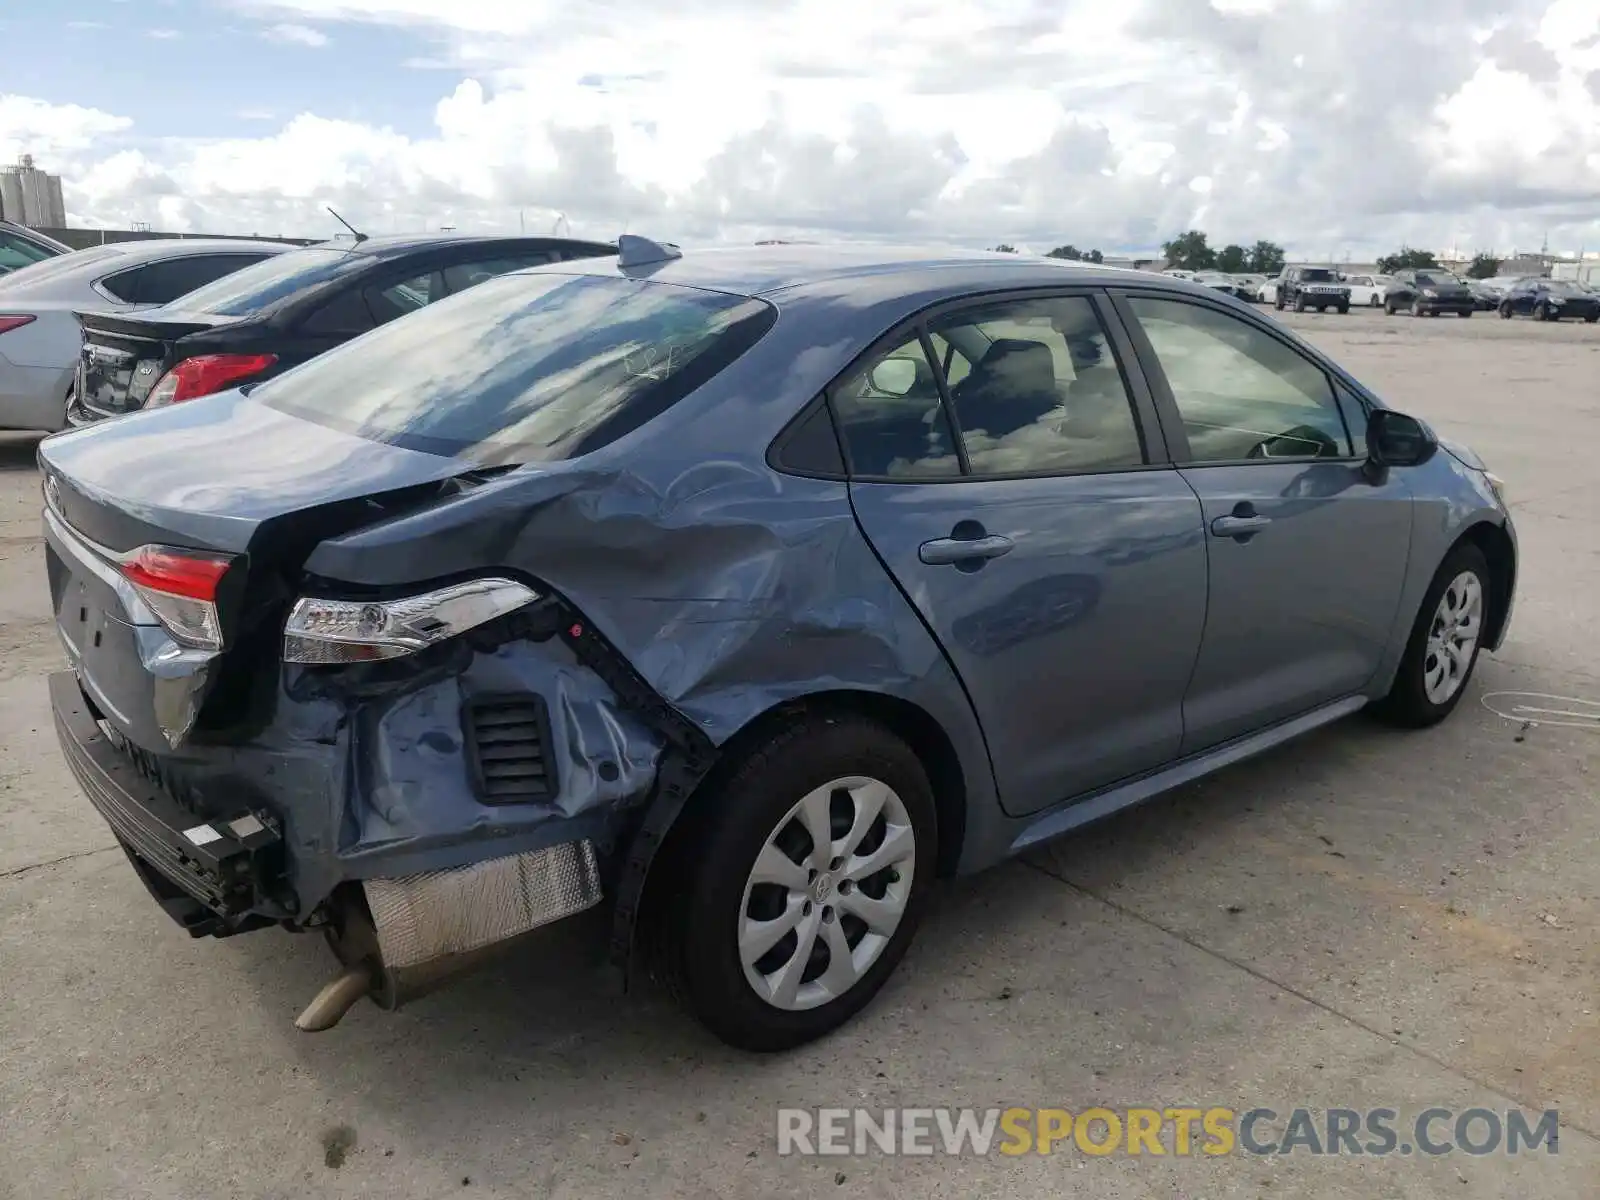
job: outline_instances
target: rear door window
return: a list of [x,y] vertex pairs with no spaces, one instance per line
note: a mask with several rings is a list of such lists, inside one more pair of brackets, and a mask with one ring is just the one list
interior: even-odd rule
[[553,250],[531,250],[517,254],[502,254],[494,258],[453,265],[444,269],[443,274],[445,286],[450,293],[455,293],[510,272],[558,261],[560,256]]
[[373,319],[380,324],[393,320],[427,306],[446,295],[441,272],[427,272],[387,285],[374,285],[366,290],[366,300]]
[[136,302],[143,304],[169,304],[198,289],[236,271],[260,262],[264,256],[260,254],[212,254],[189,256],[151,263],[140,269]]
[[380,442],[487,464],[557,461],[589,453],[640,427],[716,375],[762,337],[776,320],[776,310],[759,299],[610,276],[503,275],[417,312],[404,322],[385,326],[252,389],[249,398],[284,412]]

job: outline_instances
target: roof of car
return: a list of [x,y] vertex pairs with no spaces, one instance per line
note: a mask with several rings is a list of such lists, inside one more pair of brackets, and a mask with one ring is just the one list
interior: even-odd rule
[[[269,249],[275,252],[297,249],[294,244],[260,239],[181,238],[153,238],[107,243],[101,246],[85,247],[84,251],[110,250],[115,252],[119,266],[199,253],[236,252]],[[74,261],[70,256],[62,256],[69,262]],[[83,261],[92,261],[86,257]]]
[[591,246],[609,244],[599,239],[583,239],[542,235],[502,235],[442,232],[369,236],[358,242],[345,238],[318,243],[316,247],[387,257],[445,245],[511,241],[543,241]]
[[596,274],[622,274],[747,295],[765,296],[794,289],[869,277],[904,277],[909,285],[914,277],[938,274],[942,282],[980,287],[1035,286],[1042,284],[1097,284],[1137,275],[1139,283],[1180,289],[1185,281],[1129,269],[1016,253],[858,243],[823,245],[789,243],[684,250],[679,258],[625,269],[616,259],[577,260],[544,270],[579,271]]

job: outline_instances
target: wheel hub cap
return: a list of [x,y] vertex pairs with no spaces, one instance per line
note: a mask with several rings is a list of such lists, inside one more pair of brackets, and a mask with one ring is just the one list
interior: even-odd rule
[[765,1002],[784,1010],[812,1009],[846,994],[882,955],[902,920],[912,887],[916,853],[915,834],[905,804],[889,785],[871,777],[841,777],[809,792],[785,816],[767,838],[746,881],[737,929],[738,950],[747,982]]
[[1471,666],[1481,632],[1484,607],[1482,583],[1475,572],[1467,571],[1460,574],[1448,585],[1441,597],[1430,628],[1423,668],[1425,695],[1434,704],[1444,704],[1460,689]]

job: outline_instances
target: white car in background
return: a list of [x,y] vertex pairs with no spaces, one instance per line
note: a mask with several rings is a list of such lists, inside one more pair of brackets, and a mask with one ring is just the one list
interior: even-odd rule
[[1271,305],[1276,303],[1279,282],[1282,276],[1280,275],[1265,279],[1259,286],[1257,292],[1259,301],[1264,304]]
[[1350,290],[1350,302],[1352,306],[1382,307],[1387,291],[1395,283],[1392,276],[1381,274],[1354,274],[1343,277]]
[[75,311],[123,312],[162,305],[236,270],[297,247],[286,243],[240,239],[151,239],[106,244],[48,258],[0,277],[0,430],[62,430],[82,346],[82,331]]

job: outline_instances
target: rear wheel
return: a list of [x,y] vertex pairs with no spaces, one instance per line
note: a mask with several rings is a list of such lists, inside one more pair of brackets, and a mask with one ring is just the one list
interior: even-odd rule
[[1379,307],[1383,305],[1383,300],[1377,292],[1373,292],[1370,298],[1369,303],[1371,307]]
[[936,865],[937,824],[932,791],[919,759],[903,741],[874,722],[851,716],[803,719],[754,752],[699,804],[675,842],[672,869],[679,885],[665,932],[677,990],[697,1018],[726,1043],[751,1051],[777,1051],[803,1044],[837,1029],[871,1000],[904,953],[919,921]]
[[1346,302],[1338,304],[1337,311],[1341,314],[1347,314],[1350,309],[1350,304]]
[[1502,319],[1508,320],[1513,317],[1513,307],[1509,301],[1505,301],[1500,304],[1498,309],[1499,315]]
[[1478,546],[1465,542],[1452,550],[1440,567],[1425,596],[1390,693],[1374,705],[1374,712],[1395,724],[1424,728],[1445,719],[1459,702],[1474,669],[1489,612],[1490,578],[1487,561]]
[[1473,314],[1473,310],[1461,310],[1458,315],[1462,318],[1470,318]]
[[1392,300],[1385,299],[1384,306],[1386,315],[1392,316],[1396,314],[1398,310],[1396,303]]

